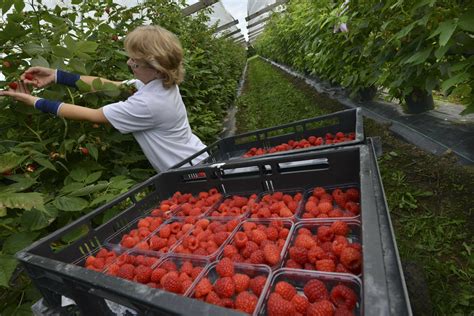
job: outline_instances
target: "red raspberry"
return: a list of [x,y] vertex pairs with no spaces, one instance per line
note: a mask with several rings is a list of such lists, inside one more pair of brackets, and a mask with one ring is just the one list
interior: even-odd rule
[[271,293],[267,302],[267,315],[270,316],[281,316],[292,315],[296,312],[295,308],[292,303],[284,299],[277,293]]
[[149,282],[153,271],[151,268],[143,265],[141,265],[135,268],[135,277],[138,282],[141,283],[145,284]]
[[231,277],[235,274],[234,267],[234,263],[228,258],[223,258],[216,266],[216,271],[219,275],[221,277]]
[[360,198],[359,190],[355,188],[349,188],[351,189],[347,189],[346,192],[345,192],[349,201],[358,202],[359,202]]
[[328,272],[335,272],[336,266],[334,261],[330,259],[324,259],[316,261],[315,267],[316,265],[316,270]]
[[336,268],[335,272],[344,273],[352,273],[340,263],[338,263],[336,267]]
[[229,234],[228,232],[219,232],[215,234],[214,233],[213,239],[217,245],[218,246],[222,245],[226,240],[228,238]]
[[222,299],[222,306],[230,309],[234,309],[234,303],[233,299],[229,298],[226,298]]
[[174,273],[176,272],[171,272],[162,277],[162,278],[161,282],[163,286],[163,289],[167,291],[179,294],[183,294],[183,284],[179,279]]
[[346,308],[347,307],[341,306],[336,309],[334,313],[334,316],[354,316],[355,314],[351,311]]
[[289,233],[289,229],[287,228],[282,228],[281,230],[280,228],[279,234],[279,238],[283,240],[287,240],[285,239],[287,238]]
[[185,273],[190,276],[191,276],[192,270],[193,270],[193,266],[191,262],[189,261],[185,261],[182,265],[180,269],[180,271]]
[[237,248],[233,245],[226,245],[223,250],[224,257],[226,257],[231,258],[233,255],[238,253],[238,252]]
[[[248,239],[247,235],[243,232],[237,232],[235,235],[234,240],[236,247],[241,248],[245,247],[248,241]],[[253,222],[252,224],[254,224]]]
[[203,269],[203,267],[194,267],[192,270],[192,271],[190,275],[193,281],[194,280],[195,280],[202,271]]
[[298,247],[302,247],[307,249],[311,249],[312,247],[317,245],[317,244],[313,238],[309,235],[305,234],[299,234],[295,239],[294,245]]
[[252,222],[245,222],[244,221],[243,226],[244,231],[250,231],[254,229],[256,229],[256,224]]
[[285,267],[295,269],[300,269],[303,267],[298,263],[293,260],[294,259],[290,259],[286,262]]
[[304,287],[304,293],[305,295],[308,299],[310,303],[313,303],[320,300],[329,299],[329,294],[325,285],[323,282],[317,279],[313,279],[309,281],[308,281]]
[[349,232],[349,227],[347,223],[342,221],[336,221],[332,223],[331,228],[335,235],[347,236]]
[[277,264],[280,260],[280,249],[275,245],[267,244],[263,249],[266,262],[270,265],[272,266]]
[[294,295],[291,301],[291,302],[294,306],[297,312],[298,312],[304,315],[309,305],[309,302],[307,298],[301,295],[297,294],[295,295]]
[[320,212],[321,213],[326,214],[330,212],[333,208],[332,202],[324,200],[320,200],[322,201],[318,204],[318,208]]
[[250,258],[251,254],[254,252],[259,249],[259,247],[255,242],[251,241],[248,241],[246,245],[241,252],[242,256],[245,258]]
[[238,293],[245,291],[249,288],[250,281],[250,277],[248,275],[244,274],[236,274],[232,277],[235,284],[235,291]]
[[342,250],[340,257],[340,262],[348,269],[352,271],[356,271],[360,269],[361,267],[362,260],[360,251],[357,250],[351,247],[347,247]]
[[265,233],[266,231],[267,238],[268,240],[275,241],[278,239],[279,235],[279,234],[278,230],[274,227],[267,227]]
[[279,294],[280,294],[282,298],[286,300],[291,301],[293,297],[297,294],[297,292],[294,286],[289,283],[285,281],[279,281],[275,286],[274,291]]
[[307,316],[330,316],[334,315],[334,307],[332,303],[330,301],[326,300],[322,300],[315,303],[309,305],[307,312]]
[[313,264],[315,264],[316,261],[324,258],[325,254],[325,252],[322,248],[318,246],[313,246],[308,252],[307,257],[309,262]]
[[195,288],[195,292],[194,295],[196,298],[200,298],[205,296],[209,294],[212,290],[213,289],[213,285],[212,284],[208,278],[203,278],[197,284]]
[[300,247],[291,247],[289,250],[289,254],[291,259],[292,259],[296,262],[303,265],[308,261],[308,251],[306,248]]
[[354,216],[358,215],[360,212],[360,205],[354,202],[347,202],[344,207],[346,210],[354,214]]
[[214,284],[214,289],[218,295],[222,298],[230,298],[234,295],[235,291],[235,285],[233,279],[230,277],[224,277],[217,279],[217,280]]
[[326,190],[322,187],[316,187],[313,191],[313,196],[320,198],[322,196],[326,193]]
[[164,262],[159,266],[162,268],[168,271],[177,271],[178,269],[175,262],[171,261],[172,260],[168,260]]
[[346,194],[341,191],[343,190],[337,189],[332,192],[332,197],[333,195],[334,200],[340,207],[344,207],[345,203],[347,202],[347,198]]
[[318,239],[322,242],[328,241],[332,241],[334,237],[334,233],[330,227],[326,226],[319,226],[317,232]]
[[251,290],[259,297],[264,287],[267,280],[268,279],[264,276],[260,275],[250,280],[250,281],[249,285]]
[[212,291],[208,293],[206,298],[206,302],[210,304],[218,305],[219,306],[223,306],[222,300],[219,297],[214,291]]
[[348,240],[344,237],[339,235],[337,235],[334,240],[332,244],[332,252],[338,256],[340,255],[343,249],[349,245],[349,244]]
[[253,230],[252,233],[252,241],[259,245],[265,240],[267,240],[267,236],[265,232],[261,230]]
[[265,258],[264,253],[263,251],[259,249],[252,253],[250,257],[250,262],[253,264],[264,264],[265,262]]
[[350,311],[354,308],[357,302],[357,297],[353,290],[350,288],[344,285],[338,285],[332,288],[330,295],[331,301],[338,307],[346,306]]
[[253,313],[256,307],[258,300],[257,296],[249,292],[245,291],[238,294],[235,300],[235,309],[251,314]]
[[121,245],[126,248],[133,248],[137,243],[137,239],[136,239],[132,237],[127,237],[122,240]]
[[168,271],[162,268],[158,268],[154,270],[153,271],[151,275],[151,282],[158,283],[160,283],[161,279],[167,272]]
[[186,292],[191,285],[192,285],[193,281],[189,279],[182,281],[182,293]]
[[135,267],[131,264],[123,264],[119,269],[117,273],[117,276],[125,279],[132,280],[134,276],[135,272]]

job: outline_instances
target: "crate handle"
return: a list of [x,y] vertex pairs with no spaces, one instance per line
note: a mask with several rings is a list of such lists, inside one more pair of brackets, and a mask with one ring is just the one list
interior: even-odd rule
[[260,168],[257,166],[250,166],[246,167],[234,168],[226,169],[220,168],[220,173],[223,178],[228,177],[233,177],[241,175],[247,175],[245,176],[252,175],[258,175],[260,172]]
[[312,159],[299,161],[287,162],[282,162],[277,164],[278,169],[280,173],[285,172],[297,171],[316,170],[326,170],[330,168],[329,162],[327,158],[319,158],[317,159]]

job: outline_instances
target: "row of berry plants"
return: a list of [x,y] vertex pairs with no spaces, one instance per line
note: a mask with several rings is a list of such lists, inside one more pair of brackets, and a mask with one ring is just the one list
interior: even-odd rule
[[353,97],[361,99],[370,99],[378,89],[385,89],[392,98],[396,98],[402,101],[408,111],[419,112],[429,109],[433,106],[432,92],[435,90],[456,98],[466,106],[463,114],[474,113],[474,68],[473,43],[474,23],[472,17],[474,13],[474,5],[470,2],[461,0],[453,1],[439,0],[411,1],[347,1],[343,4],[329,0],[297,0],[289,2],[286,12],[274,15],[267,25],[265,31],[255,45],[258,53],[264,56],[348,89]]

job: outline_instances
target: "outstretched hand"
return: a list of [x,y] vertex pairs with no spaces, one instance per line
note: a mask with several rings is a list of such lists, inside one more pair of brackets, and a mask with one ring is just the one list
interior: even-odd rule
[[18,80],[17,85],[17,89],[11,89],[3,91],[0,91],[0,96],[8,96],[13,98],[16,100],[24,103],[31,106],[34,106],[35,102],[40,98],[31,95],[26,83]]
[[56,76],[56,70],[48,68],[36,66],[37,67],[31,67],[24,72],[21,76],[21,80],[26,84],[30,84],[37,88],[41,88],[55,82]]

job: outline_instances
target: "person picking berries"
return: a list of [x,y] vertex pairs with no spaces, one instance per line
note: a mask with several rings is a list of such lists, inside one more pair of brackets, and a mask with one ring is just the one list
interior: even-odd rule
[[[6,91],[0,91],[0,96],[9,96],[41,111],[69,119],[87,121],[95,123],[109,123],[121,133],[132,133],[151,164],[158,171],[164,171],[206,147],[199,138],[192,133],[187,116],[187,112],[178,87],[183,80],[184,75],[183,62],[183,49],[176,35],[159,26],[142,26],[135,29],[126,36],[124,46],[129,58],[127,62],[134,75],[137,92],[124,101],[108,104],[98,109],[89,108],[78,105],[40,98],[29,94],[28,85],[38,88],[43,88],[53,83],[76,87],[76,83],[79,79],[90,85],[96,77],[76,74],[56,69],[51,69],[43,67],[31,67],[22,74],[17,86]],[[206,152],[192,160],[192,164],[197,164],[208,156]],[[123,82],[100,78],[103,83],[108,82],[120,86]]]

